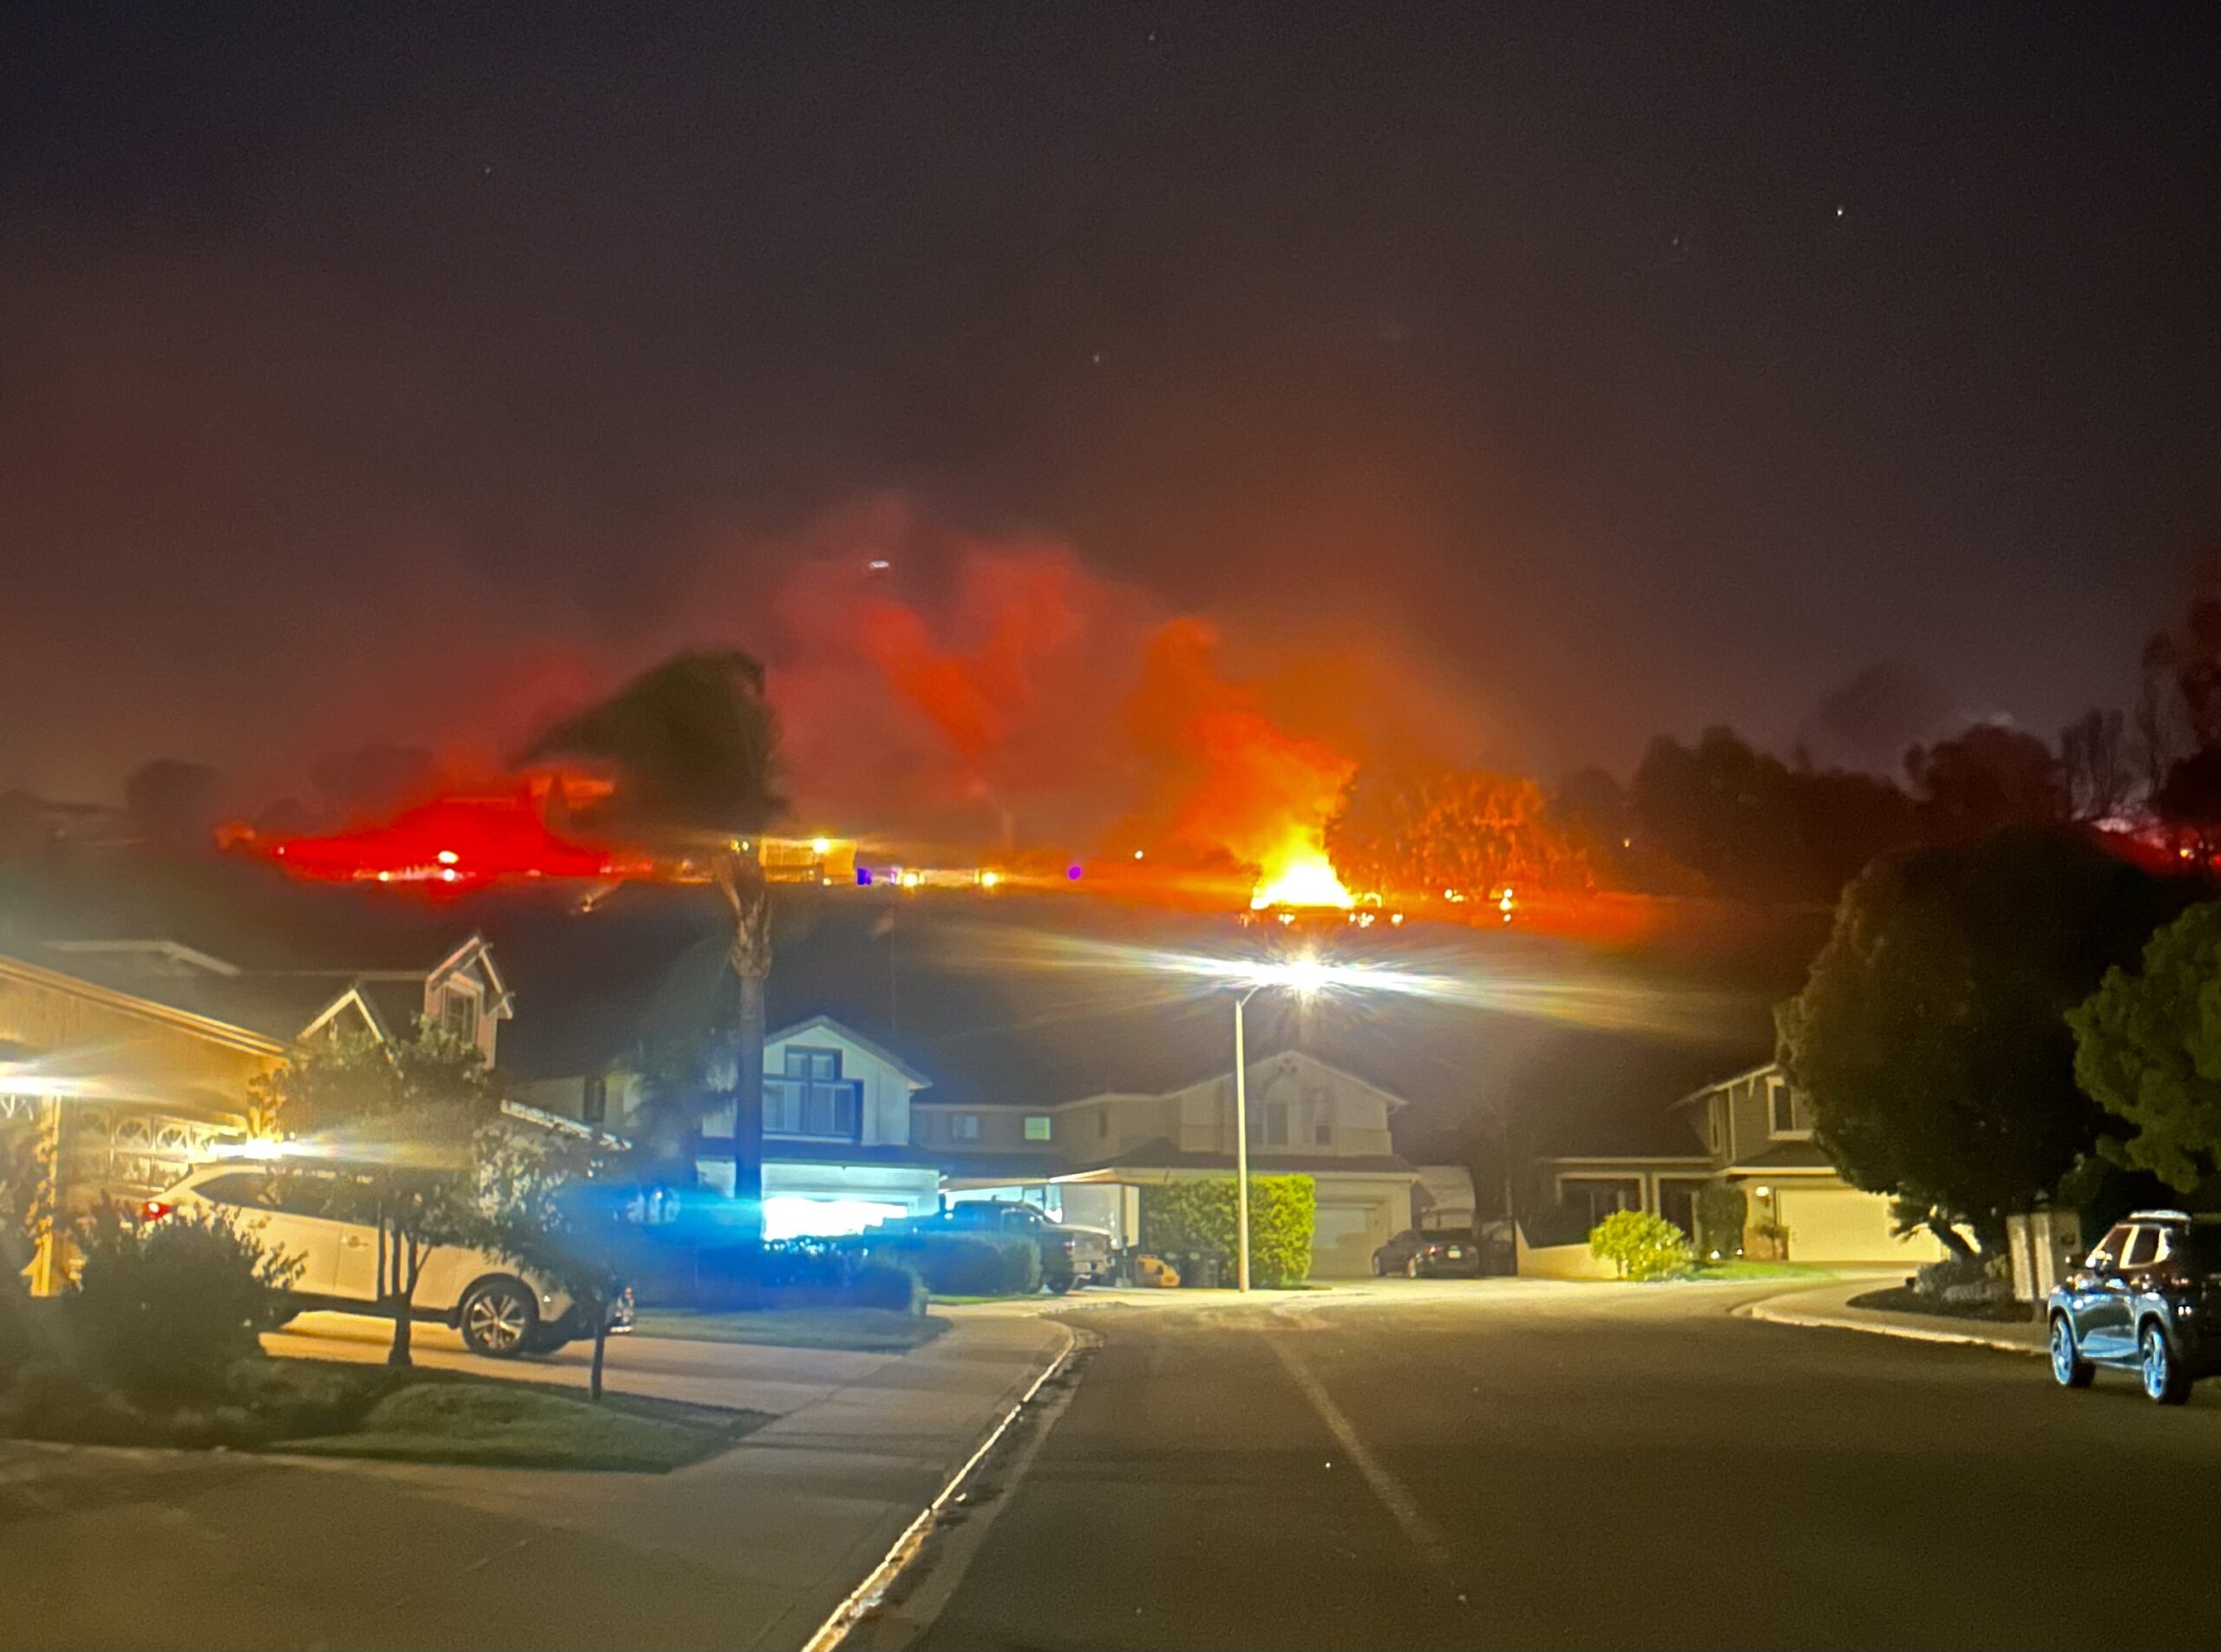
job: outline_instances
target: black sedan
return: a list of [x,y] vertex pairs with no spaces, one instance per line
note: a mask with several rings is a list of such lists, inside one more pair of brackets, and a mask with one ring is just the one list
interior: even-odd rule
[[1432,1230],[1409,1229],[1399,1234],[1377,1249],[1373,1256],[1373,1272],[1377,1275],[1399,1274],[1412,1277],[1457,1276],[1477,1277],[1483,1272],[1483,1249],[1471,1229],[1445,1229]]
[[2172,1405],[2186,1401],[2193,1381],[2221,1370],[2221,1338],[2208,1322],[2221,1308],[2221,1216],[2192,1216],[2179,1211],[2139,1211],[2107,1232],[2075,1272],[2052,1291],[2047,1307],[2050,1361],[2055,1380],[2065,1387],[2087,1387],[2100,1366],[2134,1372],[2152,1400]]

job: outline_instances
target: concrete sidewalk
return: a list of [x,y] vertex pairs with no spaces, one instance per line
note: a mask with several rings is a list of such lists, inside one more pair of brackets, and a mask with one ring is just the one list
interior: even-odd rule
[[0,1444],[0,1594],[26,1609],[0,1616],[0,1646],[799,1646],[865,1576],[1038,1375],[1071,1344],[1063,1327],[1032,1318],[964,1319],[941,1339],[822,1393],[715,1459],[668,1476],[593,1475]]
[[1884,1288],[1890,1280],[1865,1276],[1774,1295],[1738,1307],[1735,1314],[1766,1322],[1802,1327],[1851,1330],[1914,1340],[2040,1355],[2046,1352],[2044,1328],[2039,1321],[2002,1322],[1853,1307],[1849,1299]]

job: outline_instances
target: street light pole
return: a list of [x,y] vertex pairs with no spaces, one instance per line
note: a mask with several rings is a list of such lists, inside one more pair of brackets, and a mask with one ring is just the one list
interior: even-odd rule
[[1244,1009],[1248,1000],[1261,988],[1261,983],[1252,986],[1235,1000],[1234,1014],[1235,1099],[1237,1172],[1237,1291],[1247,1294],[1251,1288],[1251,1257],[1249,1221],[1249,1179],[1247,1125]]

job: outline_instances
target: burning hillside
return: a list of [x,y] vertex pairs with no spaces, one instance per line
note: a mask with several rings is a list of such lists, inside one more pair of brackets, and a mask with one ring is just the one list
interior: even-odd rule
[[[1172,614],[1146,592],[1090,571],[1067,545],[1028,539],[984,541],[939,529],[897,502],[880,502],[822,524],[796,546],[796,567],[770,606],[771,637],[758,641],[783,736],[783,784],[795,800],[787,829],[862,840],[864,865],[1105,870],[1090,887],[1209,887],[1225,902],[1349,908],[1354,901],[1327,859],[1322,835],[1346,785],[1382,735],[1408,721],[1379,659],[1271,646],[1197,616]],[[639,858],[578,835],[567,823],[562,785],[441,782],[429,762],[411,794],[310,829],[264,834],[252,843],[303,875],[442,882],[514,876],[605,876]],[[525,742],[524,730],[439,730],[458,751]],[[547,681],[545,646],[534,650],[534,680]],[[727,606],[713,580],[705,613]]]

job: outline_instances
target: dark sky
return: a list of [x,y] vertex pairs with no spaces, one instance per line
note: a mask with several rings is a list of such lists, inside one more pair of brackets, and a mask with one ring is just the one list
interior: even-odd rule
[[443,739],[705,629],[756,641],[765,604],[827,515],[885,495],[957,532],[1068,541],[1091,567],[1255,637],[1346,629],[1453,678],[1489,711],[1495,755],[1538,766],[1630,762],[1648,734],[1727,721],[1785,745],[1825,695],[1878,661],[1961,712],[2008,712],[2041,731],[2130,692],[2136,651],[2217,529],[2221,187],[2210,23],[2147,8],[1297,5],[137,6],[74,0],[10,7],[0,53],[0,783],[108,793],[133,759],[167,751],[256,773],[357,738]]

